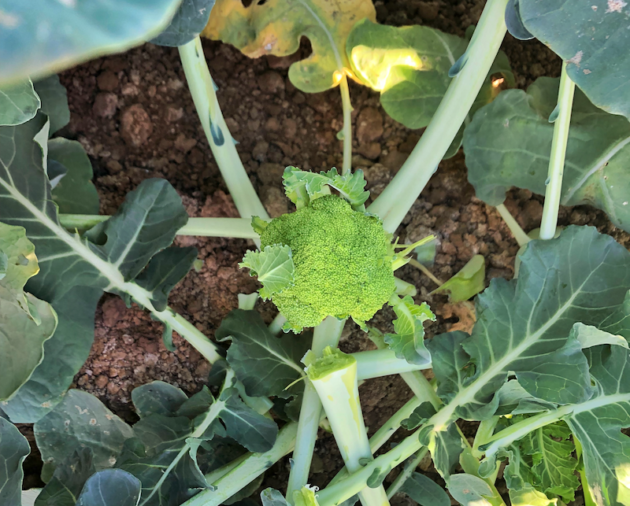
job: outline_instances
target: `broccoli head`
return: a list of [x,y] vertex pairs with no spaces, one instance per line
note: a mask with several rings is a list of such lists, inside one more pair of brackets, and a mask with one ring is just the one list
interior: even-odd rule
[[[313,200],[306,206],[293,213],[274,218],[260,234],[262,249],[281,246],[285,248],[287,261],[293,260],[293,281],[269,296],[294,329],[316,326],[329,315],[339,318],[351,317],[360,323],[370,319],[390,298],[395,289],[395,280],[393,272],[394,251],[391,242],[391,235],[386,232],[378,218],[353,209],[347,201],[335,195],[328,195]],[[283,266],[278,260],[278,270]]]

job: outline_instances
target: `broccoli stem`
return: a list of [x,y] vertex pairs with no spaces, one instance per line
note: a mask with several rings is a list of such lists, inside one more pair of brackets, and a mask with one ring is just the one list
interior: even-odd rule
[[[584,500],[584,506],[597,506],[597,504],[592,497],[586,476],[586,473],[583,465],[580,465],[578,469],[579,474],[581,483],[583,488]],[[576,449],[576,453],[578,461],[582,461],[581,457],[583,452],[581,443],[576,437],[574,433],[572,436]]]
[[517,242],[520,247],[524,246],[531,241],[530,237],[525,233],[516,220],[507,209],[503,203],[495,207],[510,230]]
[[[286,497],[288,502],[292,503],[294,492],[299,490],[307,484],[311,465],[313,452],[322,411],[322,406],[319,398],[310,380],[306,379],[305,389],[302,402],[298,424],[297,437],[293,454],[293,463],[289,477]],[[317,358],[321,357],[325,348],[329,347],[337,347],[346,320],[341,321],[329,316],[314,331],[312,346],[312,351]]]
[[432,120],[414,149],[401,169],[379,197],[369,206],[368,211],[377,215],[382,219],[386,231],[393,233],[400,224],[407,213],[424,188],[453,141],[466,118],[485,80],[498,51],[506,32],[505,11],[508,0],[488,0],[473,36],[464,56],[466,60],[460,71],[453,79]]
[[575,89],[575,83],[571,80],[566,71],[567,63],[563,62],[557,105],[558,116],[555,121],[545,197],[540,233],[540,239],[544,240],[553,239],[555,235],[561,195],[563,175],[570,124],[573,100]]
[[208,483],[214,486],[216,490],[205,489],[181,505],[184,506],[219,506],[268,469],[271,462],[275,463],[290,452],[294,447],[297,430],[297,423],[292,422],[285,425],[279,432],[275,443],[271,450],[264,453],[248,454],[240,458],[235,466],[218,479],[215,480],[216,473],[211,473],[206,476]]
[[202,125],[218,166],[228,189],[240,214],[244,218],[250,218],[254,216],[267,220],[269,217],[256,192],[244,168],[224,119],[217,99],[215,86],[210,74],[204,54],[200,38],[196,36],[194,40],[178,48],[183,66],[184,72]]
[[353,109],[351,103],[347,75],[344,71],[339,84],[342,100],[343,116],[344,120],[342,134],[343,132],[343,157],[342,176],[350,173],[352,169],[352,125],[351,114]]
[[393,350],[387,349],[373,350],[356,353],[351,355],[357,360],[358,376],[359,381],[395,374],[401,374],[432,368],[432,363],[419,366],[408,362],[404,359],[397,358]]
[[[372,452],[365,427],[359,399],[356,361],[352,356],[327,348],[324,352],[324,357],[319,359],[308,367],[308,376],[318,394],[332,428],[334,436],[348,471],[352,473],[362,468],[363,459],[372,459]],[[360,500],[364,506],[381,506],[389,504],[384,488],[381,484],[378,488],[367,487],[358,492]]]
[[287,319],[280,313],[278,313],[278,314],[271,323],[268,327],[269,330],[272,334],[277,335],[281,332],[283,325],[286,323]]
[[[189,218],[187,224],[177,231],[177,235],[235,238],[256,239],[260,236],[251,228],[251,220],[246,218],[219,218],[211,217],[209,218]],[[65,228],[72,231],[77,230],[87,230],[105,221],[111,217],[107,215],[93,215],[59,214],[60,224]]]

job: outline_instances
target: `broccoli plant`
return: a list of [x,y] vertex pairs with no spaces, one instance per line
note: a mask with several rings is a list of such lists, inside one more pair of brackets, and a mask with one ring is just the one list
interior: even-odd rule
[[[0,497],[1,506],[128,506],[214,506],[244,502],[261,487],[265,470],[291,453],[287,490],[265,489],[260,496],[264,506],[386,505],[399,492],[421,505],[543,506],[569,504],[578,497],[588,506],[630,505],[630,441],[622,430],[630,426],[630,253],[613,238],[585,225],[557,230],[559,206],[591,203],[606,212],[614,224],[628,231],[625,162],[627,157],[628,125],[628,7],[624,1],[488,0],[469,41],[425,27],[388,27],[376,24],[374,6],[367,0],[332,2],[320,0],[268,0],[247,5],[235,0],[197,0],[146,5],[140,1],[114,2],[129,15],[113,30],[111,2],[81,5],[68,1],[26,10],[18,4],[0,10],[0,52],[3,56],[0,128]],[[189,218],[175,189],[162,178],[140,183],[113,216],[99,216],[89,159],[79,144],[52,135],[70,120],[64,90],[56,77],[39,78],[54,68],[146,40],[177,48],[201,124],[241,218]],[[309,36],[314,53],[290,66],[289,79],[309,94],[340,86],[344,118],[342,168],[316,174],[287,166],[283,178],[284,190],[296,209],[271,221],[244,168],[222,114],[198,34],[232,43],[250,57],[295,53],[302,35]],[[432,236],[411,244],[399,244],[395,232],[443,158],[454,154],[463,143],[470,178],[479,198],[496,207],[521,246],[516,279],[494,279],[484,291],[484,258],[477,256],[447,282],[432,278],[456,302],[476,296],[473,329],[425,337],[425,322],[437,318],[412,285],[394,275],[407,262],[431,274],[425,263],[436,252]],[[131,427],[93,396],[70,387],[92,344],[97,301],[106,291],[142,307],[164,325],[163,340],[170,349],[175,331],[213,365],[206,385],[192,396],[160,380],[137,387],[131,397],[140,420]],[[168,305],[169,293],[195,263],[197,250],[172,246],[177,234],[250,239],[257,248],[246,253],[241,264],[262,284],[258,294],[244,294],[211,339]],[[401,170],[371,205],[362,171],[352,171],[350,78],[377,91],[386,112],[406,126],[427,128]],[[498,50],[508,29],[517,38],[539,38],[565,59],[559,81],[542,78],[526,91],[502,89],[515,84],[505,56]],[[414,396],[369,437],[362,414],[359,382],[399,373]],[[309,475],[319,427],[332,432],[345,466],[322,491],[310,486]],[[546,195],[540,230],[524,233],[502,203],[513,185]],[[31,422],[43,465],[41,490],[21,491],[29,445],[15,424]],[[337,348],[347,320],[351,318],[368,335],[375,349],[347,354]],[[255,308],[258,298],[272,300],[279,312],[269,326]],[[447,489],[416,469],[429,454]],[[369,321],[387,304],[396,316],[387,330]],[[413,432],[398,444],[374,457],[401,426]],[[472,443],[461,431],[458,420],[479,422]],[[57,45],[34,35],[56,33],[62,34]],[[387,477],[396,466],[403,467],[386,489]],[[496,482],[501,472],[507,493]],[[432,368],[433,382],[422,373]]]

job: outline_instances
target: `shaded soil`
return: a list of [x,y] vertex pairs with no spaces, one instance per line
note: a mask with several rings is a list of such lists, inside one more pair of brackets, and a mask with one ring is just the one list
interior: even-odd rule
[[[126,193],[147,177],[167,178],[182,196],[190,216],[238,216],[207,143],[185,83],[177,51],[148,44],[122,55],[102,58],[64,73],[60,78],[67,88],[72,119],[61,135],[81,141],[92,161],[103,214],[112,214],[121,203]],[[281,174],[287,164],[309,170],[324,170],[341,165],[342,149],[335,135],[342,125],[340,96],[337,90],[310,96],[295,89],[286,76],[292,57],[248,60],[230,46],[206,41],[204,49],[212,74],[219,87],[219,100],[246,170],[270,214],[276,216],[291,210],[281,188]],[[189,344],[175,336],[176,352],[168,352],[161,341],[162,327],[136,307],[128,309],[119,298],[107,295],[98,310],[95,342],[89,359],[75,379],[76,386],[99,397],[115,412],[129,421],[136,420],[129,394],[138,385],[160,379],[193,393],[202,387],[211,368]],[[497,213],[476,198],[468,181],[462,152],[443,163],[398,230],[402,242],[417,240],[432,232],[440,242],[433,273],[443,281],[452,276],[477,252],[486,257],[487,277],[511,278],[518,245]],[[196,245],[203,265],[199,272],[192,271],[173,292],[169,303],[210,338],[228,312],[237,307],[237,293],[253,293],[258,284],[237,265],[249,245],[247,241],[204,238],[178,238],[179,245]],[[355,166],[364,170],[372,195],[377,196],[403,163],[422,132],[407,130],[383,113],[377,94],[352,83]],[[400,0],[376,3],[379,22],[395,25],[424,24],[462,36],[470,25],[477,22],[485,2],[478,0],[442,0],[431,2]],[[541,75],[558,76],[561,61],[541,43],[516,41],[509,34],[503,46],[510,60],[519,87],[525,87]],[[367,427],[373,432],[412,395],[400,377],[389,377],[370,381],[360,389]],[[446,297],[429,294],[436,286],[412,266],[399,270],[400,277],[418,286],[418,301],[428,301],[440,320],[426,327],[429,338],[458,322],[458,309],[446,304]],[[322,487],[342,465],[332,437],[324,434],[317,444],[311,483]],[[541,198],[526,191],[511,191],[506,204],[526,231],[538,227],[542,213]],[[589,208],[560,209],[560,224],[594,224],[627,246],[629,237],[611,226],[603,213]],[[341,346],[346,352],[366,349],[371,345],[356,327],[347,328]],[[264,485],[283,489],[287,481],[287,458],[270,469]],[[385,311],[374,320],[384,332],[393,316]],[[260,305],[267,322],[275,316],[271,304]],[[467,436],[474,435],[474,423],[462,426]],[[392,441],[403,438],[402,430]],[[430,465],[421,468],[431,473]]]

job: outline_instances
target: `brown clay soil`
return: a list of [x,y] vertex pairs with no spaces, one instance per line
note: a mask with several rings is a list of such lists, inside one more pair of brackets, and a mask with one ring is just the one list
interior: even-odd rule
[[[68,92],[72,120],[61,134],[80,141],[91,157],[103,215],[113,213],[136,184],[149,177],[165,177],[180,192],[190,216],[237,216],[199,122],[187,88],[176,49],[145,45],[125,54],[99,59],[66,72],[60,77]],[[281,188],[281,174],[287,164],[318,171],[341,165],[342,149],[335,133],[342,127],[341,105],[338,90],[310,96],[294,89],[286,74],[294,57],[247,59],[231,46],[205,41],[204,50],[219,91],[219,99],[245,168],[272,217],[290,211],[290,205]],[[154,380],[167,381],[190,393],[200,390],[211,368],[192,347],[175,335],[176,353],[167,351],[161,341],[162,327],[136,306],[128,310],[121,299],[106,294],[98,311],[94,346],[89,359],[75,379],[75,386],[97,396],[127,421],[137,421],[129,396],[135,387]],[[486,257],[487,281],[495,277],[512,278],[517,244],[495,210],[476,199],[468,181],[462,152],[442,164],[398,231],[402,243],[435,234],[440,242],[433,273],[442,280],[448,279],[478,252]],[[252,293],[258,283],[237,265],[250,244],[244,240],[180,237],[177,244],[197,246],[203,266],[199,272],[192,271],[171,295],[170,305],[211,338],[227,313],[237,307],[237,293]],[[421,133],[404,128],[382,112],[377,93],[352,84],[354,167],[363,169],[372,195],[378,195],[402,165]],[[378,21],[393,25],[423,24],[462,36],[480,17],[484,0],[376,1]],[[525,88],[539,76],[559,76],[560,60],[541,43],[517,41],[508,35],[503,45],[520,87]],[[360,392],[367,425],[372,433],[412,395],[400,377],[387,377],[365,383]],[[464,307],[448,305],[445,296],[429,295],[436,285],[409,265],[398,274],[418,287],[417,301],[428,301],[439,320],[427,326],[428,338],[452,327],[461,317],[464,325],[469,315]],[[316,447],[311,483],[323,487],[342,465],[332,436],[323,433]],[[538,227],[542,213],[541,198],[526,191],[511,191],[505,204],[526,231]],[[587,207],[560,210],[560,224],[594,224],[627,246],[629,237],[612,226],[603,213]],[[369,342],[356,327],[348,326],[340,345],[346,352],[369,348]],[[269,470],[264,485],[284,489],[288,473],[288,458]],[[386,332],[393,315],[383,312],[374,322]],[[275,316],[270,303],[259,306],[268,322]],[[420,468],[439,481],[431,465],[423,463]],[[462,425],[467,436],[474,436],[474,424]],[[406,435],[401,430],[394,442]]]

